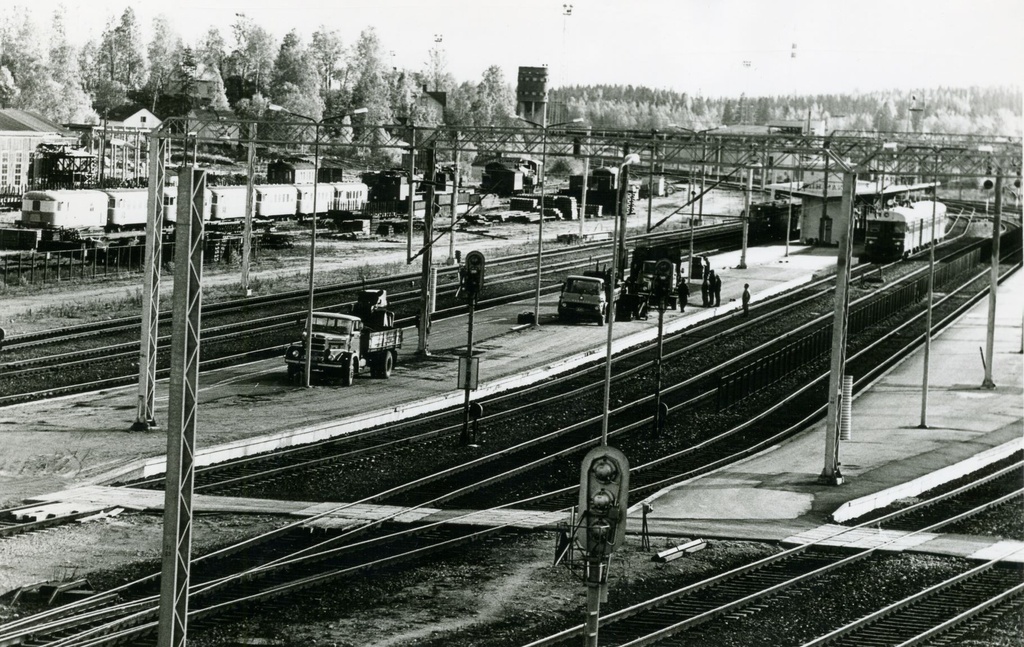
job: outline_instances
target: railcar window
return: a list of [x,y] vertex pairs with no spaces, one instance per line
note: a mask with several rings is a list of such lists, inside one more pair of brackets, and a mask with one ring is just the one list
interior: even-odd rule
[[[40,201],[36,200],[35,199],[32,203],[32,211],[36,211],[40,210]],[[58,208],[59,210],[60,203],[58,203]]]

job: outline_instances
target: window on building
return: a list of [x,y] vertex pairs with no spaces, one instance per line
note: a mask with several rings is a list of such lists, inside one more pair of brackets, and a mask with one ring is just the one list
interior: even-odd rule
[[9,152],[2,152],[0,155],[0,185],[8,184],[10,183],[9,174]]

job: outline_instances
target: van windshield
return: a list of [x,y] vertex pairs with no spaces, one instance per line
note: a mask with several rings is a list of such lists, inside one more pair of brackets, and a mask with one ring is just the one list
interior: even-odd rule
[[565,290],[572,293],[590,295],[598,295],[600,292],[600,286],[598,282],[594,281],[575,280],[570,279]]

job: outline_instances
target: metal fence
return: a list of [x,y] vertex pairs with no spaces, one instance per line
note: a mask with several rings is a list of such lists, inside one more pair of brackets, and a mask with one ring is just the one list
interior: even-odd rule
[[[142,273],[145,265],[145,244],[137,244],[100,248],[79,248],[67,250],[41,252],[36,251],[0,256],[0,277],[5,285],[17,285],[54,284],[64,281],[97,279],[129,273]],[[203,257],[207,264],[218,263],[234,264],[240,259],[240,240],[207,240]],[[174,242],[165,242],[162,246],[162,256],[165,263],[174,260]],[[252,256],[254,261],[259,258],[262,246],[258,238],[254,236]]]

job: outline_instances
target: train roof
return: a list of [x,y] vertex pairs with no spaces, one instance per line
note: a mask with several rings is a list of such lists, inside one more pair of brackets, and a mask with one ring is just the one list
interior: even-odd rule
[[880,213],[870,213],[866,219],[896,222],[915,223],[924,220],[930,220],[933,214],[933,203],[934,205],[934,213],[937,218],[944,217],[947,210],[946,205],[941,202],[936,202],[929,200],[914,202],[909,206],[896,206],[887,208]]
[[81,198],[90,197],[106,199],[107,195],[104,191],[89,189],[55,189],[53,190],[39,190],[27,191],[23,196],[23,200],[66,200],[74,198]]

